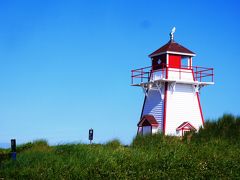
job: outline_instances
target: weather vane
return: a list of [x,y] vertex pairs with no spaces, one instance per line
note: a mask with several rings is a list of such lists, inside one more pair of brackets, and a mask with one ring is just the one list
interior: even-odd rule
[[176,30],[176,29],[177,28],[173,27],[170,34],[170,39],[172,42],[174,38],[174,34]]

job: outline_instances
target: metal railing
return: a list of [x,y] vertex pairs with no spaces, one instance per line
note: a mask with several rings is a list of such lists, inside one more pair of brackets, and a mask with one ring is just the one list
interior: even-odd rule
[[[209,68],[197,66],[181,66],[181,68],[171,67],[165,64],[161,64],[161,65],[154,66],[150,66],[133,70],[131,72],[131,83],[134,84],[145,83],[151,81],[149,80],[154,80],[153,77],[155,74],[161,75],[160,79],[169,79],[169,74],[171,74],[171,72],[175,73],[175,78],[179,80],[184,80],[184,74],[186,77],[186,73],[191,73],[192,75],[192,79],[190,80],[201,82],[213,82],[214,80],[214,70],[213,68]],[[178,74],[176,78],[176,73]]]

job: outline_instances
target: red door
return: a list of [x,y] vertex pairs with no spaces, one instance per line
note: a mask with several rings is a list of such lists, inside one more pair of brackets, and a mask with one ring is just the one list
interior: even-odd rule
[[179,55],[169,55],[169,67],[172,68],[181,68],[181,56]]

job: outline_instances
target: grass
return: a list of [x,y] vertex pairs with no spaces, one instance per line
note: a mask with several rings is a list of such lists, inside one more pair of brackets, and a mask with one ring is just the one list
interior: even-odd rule
[[105,144],[94,144],[90,145],[84,144],[69,144],[54,146],[49,146],[46,141],[40,140],[22,145],[17,147],[18,154],[16,161],[9,160],[9,150],[0,150],[0,154],[6,154],[6,158],[0,159],[0,178],[9,179],[207,179],[239,179],[240,177],[240,118],[229,115],[225,115],[216,121],[206,122],[205,128],[200,130],[199,133],[192,133],[187,135],[181,140],[175,137],[163,136],[160,134],[149,136],[137,136],[133,141],[131,145],[127,147],[122,145],[119,140],[114,140],[110,141]]

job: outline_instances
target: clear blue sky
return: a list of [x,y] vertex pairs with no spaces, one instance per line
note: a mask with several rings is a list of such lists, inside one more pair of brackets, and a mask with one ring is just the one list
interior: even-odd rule
[[40,138],[47,139],[51,144],[80,141],[87,142],[89,128],[93,128],[95,132],[95,142],[105,142],[114,138],[118,138],[124,143],[129,143],[135,135],[143,101],[144,96],[141,89],[130,86],[130,70],[136,68],[150,65],[150,60],[147,56],[169,40],[169,33],[172,27],[176,26],[175,40],[197,54],[193,63],[197,65],[215,68],[215,85],[204,88],[201,92],[201,101],[205,119],[219,118],[223,113],[232,113],[239,116],[239,106],[240,98],[239,93],[240,61],[239,56],[240,44],[240,6],[238,1],[176,1],[141,1],[115,0],[97,1],[93,0],[71,1],[59,0],[19,1],[0,1],[0,143],[9,142],[11,138],[17,138],[18,144]]

